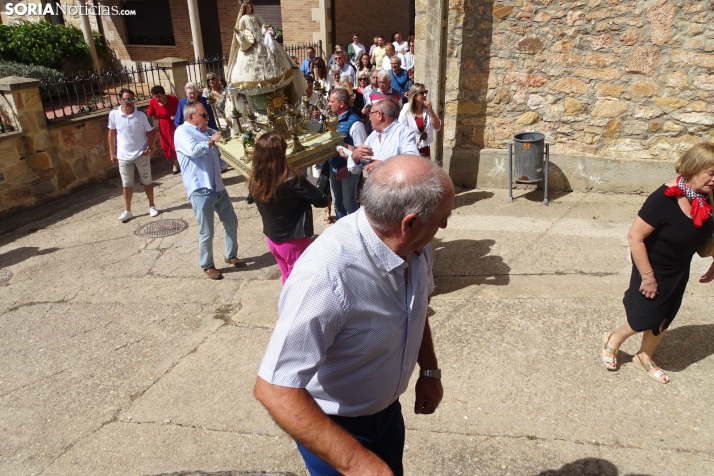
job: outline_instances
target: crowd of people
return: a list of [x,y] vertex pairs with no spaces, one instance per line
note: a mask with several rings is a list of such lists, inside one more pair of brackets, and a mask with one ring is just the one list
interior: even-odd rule
[[[433,414],[444,395],[427,314],[429,295],[434,291],[432,239],[440,228],[445,228],[456,198],[453,184],[442,168],[430,158],[434,132],[442,126],[423,84],[413,82],[413,37],[404,42],[398,33],[389,45],[379,36],[368,52],[355,35],[345,51],[339,45],[327,63],[312,52],[304,64],[308,103],[315,105],[324,102],[337,119],[337,130],[345,137],[343,146],[318,169],[320,177],[315,186],[288,162],[286,139],[277,131],[266,132],[255,142],[248,190],[260,214],[267,244],[280,269],[284,286],[278,306],[280,315],[259,370],[254,393],[278,424],[293,437],[311,475],[358,474],[403,474],[404,422],[399,401],[417,364],[420,368],[415,387],[415,414]],[[653,360],[654,351],[678,312],[689,280],[691,259],[698,250],[704,257],[714,254],[712,203],[714,188],[714,145],[704,142],[689,149],[675,164],[676,177],[649,195],[628,233],[633,265],[630,285],[623,298],[626,320],[615,332],[603,333],[599,356],[608,371],[618,371],[618,349],[628,338],[642,332],[642,343],[632,362],[662,384],[670,378]],[[149,154],[155,133],[148,116],[158,117],[162,150],[181,177],[199,227],[199,266],[210,279],[223,279],[213,259],[214,218],[217,214],[224,227],[224,263],[238,267],[247,265],[238,255],[238,220],[221,175],[223,167],[217,142],[221,138],[211,102],[220,116],[225,103],[225,84],[212,74],[202,95],[194,83],[185,84],[186,99],[168,95],[160,85],[153,88],[148,115],[136,109],[134,92],[124,88],[119,94],[121,106],[109,114],[110,159],[120,167],[125,205],[120,221],[130,220],[134,173],[137,169],[148,198],[152,217],[160,214],[154,204]],[[330,191],[338,221],[315,241],[312,207],[326,207]],[[315,79],[327,84],[326,98],[320,98]],[[714,263],[699,282],[714,281]]]

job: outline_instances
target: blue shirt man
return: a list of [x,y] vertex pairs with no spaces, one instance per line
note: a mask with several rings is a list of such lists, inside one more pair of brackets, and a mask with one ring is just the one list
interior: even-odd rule
[[185,106],[187,113],[186,121],[175,130],[174,140],[178,159],[181,169],[183,182],[199,226],[199,264],[210,279],[222,279],[222,275],[215,267],[213,256],[214,210],[224,226],[225,248],[225,262],[240,267],[245,266],[244,262],[237,257],[238,248],[237,235],[237,217],[222,180],[219,162],[219,152],[215,144],[221,137],[220,133],[208,128],[208,111],[199,103],[190,103]]
[[391,60],[391,64],[392,68],[390,72],[391,76],[391,81],[390,83],[392,88],[402,94],[403,99],[402,102],[405,102],[404,94],[408,92],[412,85],[412,81],[409,79],[407,71],[401,67],[401,60],[395,56]]
[[308,57],[302,62],[301,69],[304,75],[311,74],[312,72],[310,68],[310,64],[311,62],[315,57],[316,56],[314,48],[310,47],[307,50]]
[[[329,160],[331,168],[330,173],[330,184],[335,212],[338,219],[356,211],[358,207],[356,195],[361,172],[361,168],[355,166],[354,162],[339,155]],[[350,109],[349,105],[351,97],[346,89],[336,88],[330,94],[328,105],[334,114],[338,116],[338,132],[345,135],[344,141],[348,146],[355,147],[362,145],[366,139],[366,131],[358,115]]]

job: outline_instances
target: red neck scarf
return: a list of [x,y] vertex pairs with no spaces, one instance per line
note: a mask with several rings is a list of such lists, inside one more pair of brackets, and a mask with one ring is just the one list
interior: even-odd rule
[[696,228],[701,227],[706,220],[712,215],[712,207],[708,201],[708,197],[703,194],[699,194],[686,184],[683,177],[679,176],[677,180],[677,185],[669,187],[664,191],[666,196],[685,196],[691,204],[691,209],[690,216]]

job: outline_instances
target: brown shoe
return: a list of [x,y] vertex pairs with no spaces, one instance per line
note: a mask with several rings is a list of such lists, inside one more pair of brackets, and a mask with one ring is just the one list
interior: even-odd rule
[[223,279],[223,275],[214,267],[206,269],[204,269],[204,272],[210,279],[217,280]]
[[246,263],[241,259],[236,257],[232,257],[230,258],[226,258],[224,259],[225,263],[229,264],[233,264],[236,267],[245,267]]

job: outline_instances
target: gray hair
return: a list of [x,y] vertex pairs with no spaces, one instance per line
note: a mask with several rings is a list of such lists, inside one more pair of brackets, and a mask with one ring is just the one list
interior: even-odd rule
[[[390,180],[380,180],[378,170],[384,166],[384,161],[370,174],[365,183],[361,196],[361,204],[367,215],[372,226],[381,232],[388,232],[401,226],[403,218],[410,214],[416,214],[422,223],[429,221],[437,210],[444,197],[448,179],[443,170],[436,162],[431,162],[428,170],[425,174],[425,178],[417,182],[412,179],[394,178]],[[427,160],[416,157],[415,160]]]
[[188,82],[185,84],[184,91],[188,91],[189,89],[193,89],[197,91],[198,93],[198,87],[195,83],[191,82]]
[[375,103],[372,110],[377,112],[381,112],[385,116],[394,119],[398,119],[400,112],[399,108],[395,102],[391,98],[387,98],[378,101]]
[[380,70],[377,77],[379,78],[377,79],[387,79],[390,84],[391,84],[391,75],[390,71],[386,70]]
[[195,114],[199,105],[202,107],[204,106],[201,103],[197,102],[189,102],[187,103],[186,103],[183,109],[183,115],[184,121],[188,121],[190,113],[191,114]]
[[331,97],[333,94],[339,102],[340,101],[344,102],[347,106],[349,108],[351,97],[350,98],[350,93],[344,88],[335,88],[337,89],[333,89],[330,93]]
[[329,71],[333,76],[335,74],[333,73],[341,72],[341,70],[340,66],[335,63],[334,63],[330,66]]

